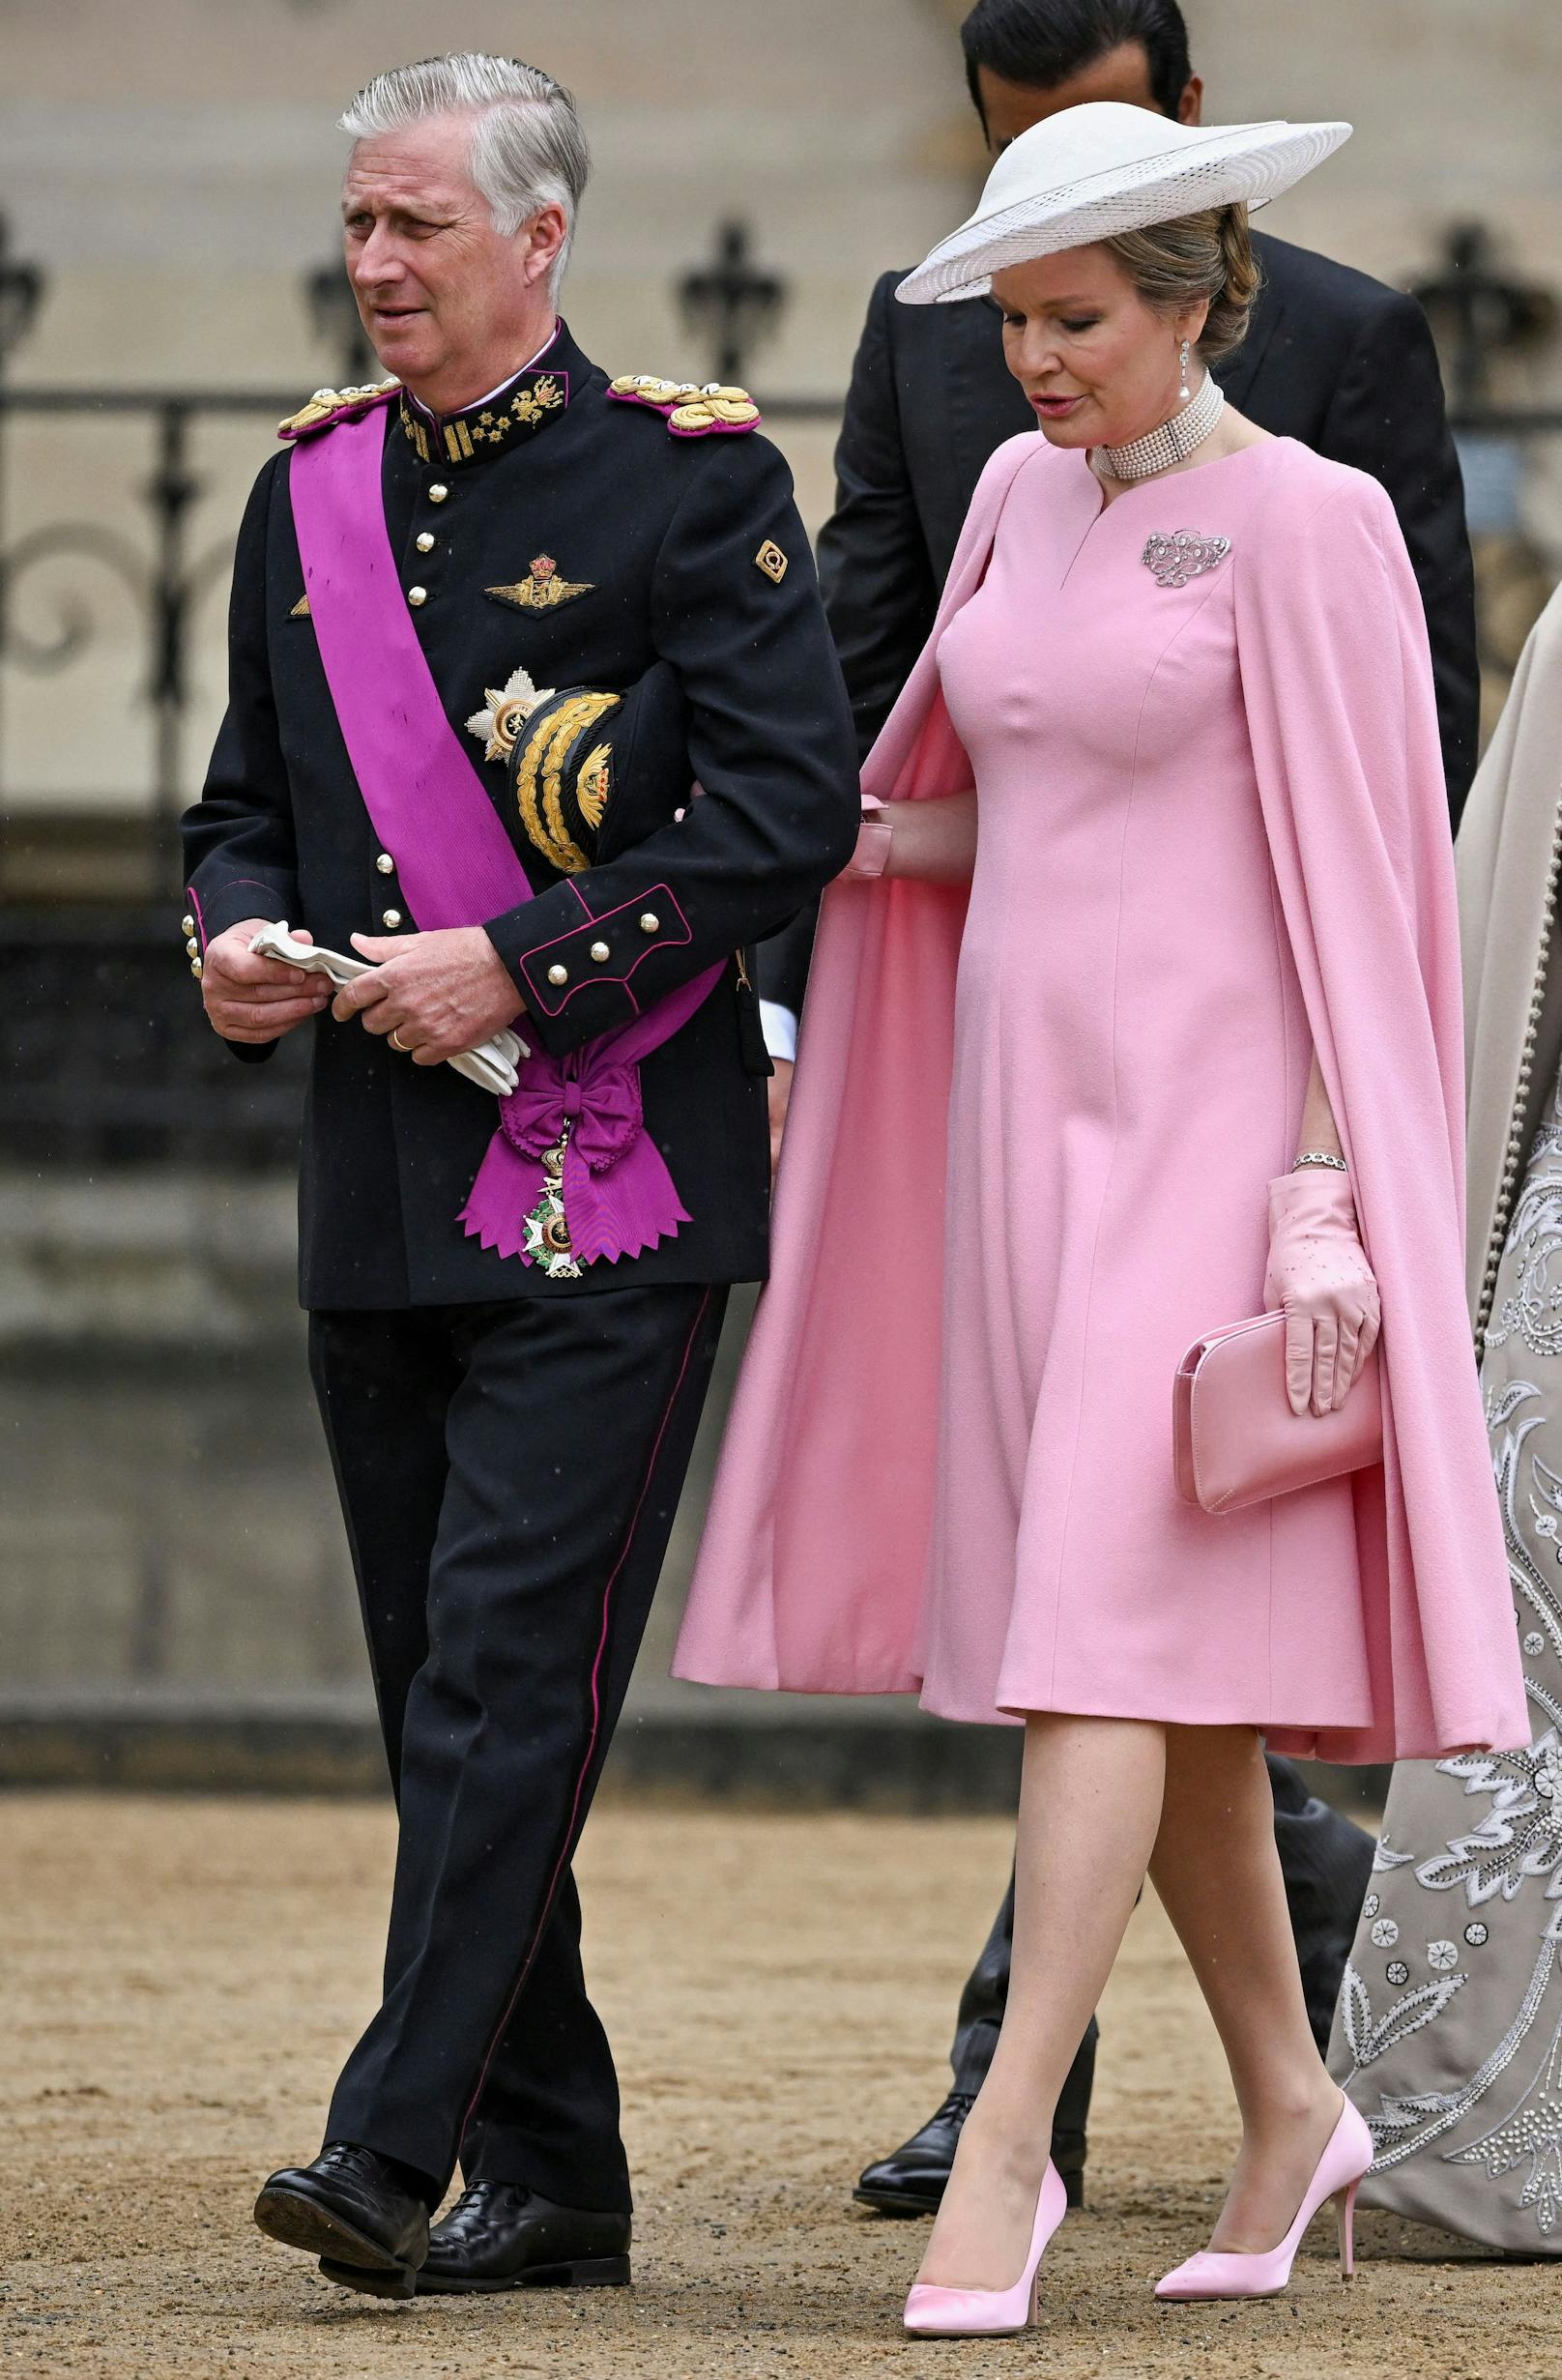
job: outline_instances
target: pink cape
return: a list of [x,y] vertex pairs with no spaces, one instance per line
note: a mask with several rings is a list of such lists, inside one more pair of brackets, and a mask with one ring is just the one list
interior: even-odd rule
[[[1235,616],[1253,749],[1277,885],[1316,1050],[1351,1169],[1364,1239],[1382,1295],[1386,1463],[1356,1481],[1356,1534],[1374,1717],[1365,1728],[1269,1730],[1274,1750],[1340,1761],[1374,1761],[1528,1743],[1527,1709],[1463,1292],[1463,1088],[1459,951],[1445,795],[1421,598],[1387,499],[1368,481],[1346,537],[1327,554],[1300,552],[1243,577]],[[956,973],[967,898],[959,888],[839,880],[824,897],[776,1201],[771,1276],[751,1333],[674,1665],[677,1675],[705,1682],[802,1693],[916,1692],[938,1433],[945,1168]],[[865,792],[893,800],[944,796],[973,781],[940,691],[935,651],[943,627],[979,586],[1009,484],[1032,447],[1022,435],[993,456],[974,497],[933,633],[863,771]]]

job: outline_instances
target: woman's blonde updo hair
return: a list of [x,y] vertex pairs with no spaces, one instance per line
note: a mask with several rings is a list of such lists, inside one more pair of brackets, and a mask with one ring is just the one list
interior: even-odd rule
[[1143,301],[1156,312],[1173,317],[1201,297],[1210,300],[1208,315],[1196,350],[1206,364],[1215,363],[1234,351],[1243,341],[1262,276],[1250,238],[1247,206],[1236,204],[1203,211],[1110,238],[1102,244],[1124,268]]

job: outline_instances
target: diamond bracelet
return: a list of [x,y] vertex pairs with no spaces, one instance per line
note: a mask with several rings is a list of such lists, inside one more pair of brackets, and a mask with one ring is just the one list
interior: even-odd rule
[[1318,1167],[1348,1173],[1349,1169],[1344,1157],[1330,1152],[1318,1150],[1308,1150],[1299,1153],[1293,1161],[1291,1172],[1308,1167]]

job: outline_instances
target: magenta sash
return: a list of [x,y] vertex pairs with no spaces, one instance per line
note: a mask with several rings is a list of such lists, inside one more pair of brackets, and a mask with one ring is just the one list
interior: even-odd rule
[[[444,708],[408,611],[386,529],[382,484],[384,417],[378,405],[362,418],[296,445],[291,465],[292,508],[314,634],[347,750],[379,840],[393,855],[408,907],[424,931],[480,924],[527,902],[533,893],[520,858]],[[675,1033],[705,1001],[724,971],[719,963],[669,994],[637,1018],[559,1059],[535,1051],[521,1062],[516,1091],[500,1102],[500,1122],[458,1221],[502,1256],[523,1256],[525,1219],[544,1195],[543,1154],[570,1128],[562,1184],[572,1251],[578,1263],[641,1254],[691,1219],[642,1119],[638,1063]]]

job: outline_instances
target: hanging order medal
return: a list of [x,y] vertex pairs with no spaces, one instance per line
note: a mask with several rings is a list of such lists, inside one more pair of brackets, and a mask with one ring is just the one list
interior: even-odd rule
[[579,1279],[583,1267],[574,1260],[564,1200],[564,1164],[569,1136],[567,1124],[558,1144],[540,1155],[544,1177],[542,1197],[524,1220],[525,1252],[548,1279]]

